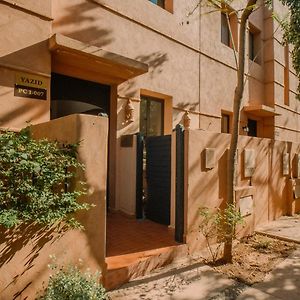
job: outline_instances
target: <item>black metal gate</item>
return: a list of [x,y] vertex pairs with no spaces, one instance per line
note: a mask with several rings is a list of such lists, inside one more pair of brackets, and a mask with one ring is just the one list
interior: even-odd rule
[[171,135],[164,136],[146,137],[146,177],[147,181],[146,204],[146,217],[151,220],[162,224],[169,225],[170,223],[170,205],[171,183]]

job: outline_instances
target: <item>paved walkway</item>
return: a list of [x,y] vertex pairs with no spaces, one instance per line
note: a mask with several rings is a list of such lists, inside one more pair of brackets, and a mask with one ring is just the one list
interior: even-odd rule
[[[244,284],[236,282],[214,271],[210,267],[200,264],[193,263],[174,266],[159,272],[152,274],[148,277],[131,282],[120,289],[109,293],[112,300],[116,299],[133,300],[137,299],[148,300],[157,300],[161,299],[166,300],[273,300],[300,300],[300,246],[292,255],[279,264],[271,273],[267,275],[264,281],[249,287]],[[278,236],[283,239],[300,243],[300,216],[295,217],[284,217],[265,226],[259,229],[260,233],[274,236]]]
[[300,244],[300,215],[296,215],[292,217],[285,216],[275,221],[269,223],[257,229],[256,232],[267,235],[273,237],[281,238],[288,241],[292,241]]
[[272,300],[270,299],[299,300],[300,298],[300,247],[288,258],[281,263],[269,274],[268,274],[263,282],[253,285],[252,287],[245,290],[236,300]]

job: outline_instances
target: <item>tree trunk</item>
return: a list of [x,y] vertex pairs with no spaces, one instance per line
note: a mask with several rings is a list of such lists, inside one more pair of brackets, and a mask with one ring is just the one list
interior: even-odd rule
[[[241,18],[239,32],[239,49],[238,58],[237,81],[237,85],[235,89],[234,97],[233,110],[233,126],[231,136],[230,146],[229,151],[228,166],[227,189],[227,197],[226,206],[235,205],[235,191],[237,167],[237,150],[239,133],[240,113],[241,104],[243,96],[244,90],[245,64],[245,48],[247,21],[254,9],[254,7],[258,0],[248,0],[247,6],[243,11]],[[227,262],[232,262],[232,245],[235,228],[228,223],[226,226],[226,234],[224,246],[223,259]]]

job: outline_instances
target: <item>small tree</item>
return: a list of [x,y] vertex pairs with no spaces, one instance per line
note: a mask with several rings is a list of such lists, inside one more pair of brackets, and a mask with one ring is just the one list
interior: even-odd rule
[[[228,9],[229,5],[235,0],[206,0],[207,3],[226,14],[230,33],[231,41],[233,45],[233,52],[235,57],[237,78],[233,102],[233,115],[232,132],[230,141],[228,165],[226,210],[236,205],[234,188],[235,189],[237,178],[237,149],[239,136],[240,116],[240,112],[243,96],[245,84],[245,71],[246,41],[247,23],[250,16],[258,8],[258,0],[247,0],[245,7],[238,12],[240,12],[239,25],[239,41],[236,49],[235,48],[232,34],[229,22],[229,17],[232,12]],[[291,14],[290,22],[286,27],[286,41],[294,45],[293,54],[293,63],[297,73],[298,77],[300,77],[300,0],[278,0],[290,8]],[[226,238],[224,244],[224,248],[223,257],[226,262],[232,262],[232,245],[235,227],[229,222],[225,222],[225,234]],[[263,5],[272,6],[273,0],[264,0]],[[200,6],[203,1],[200,1],[199,4]],[[235,50],[239,50],[237,54]],[[300,92],[300,85],[298,89]]]
[[[233,121],[232,132],[230,141],[228,165],[227,190],[227,198],[226,207],[231,207],[229,206],[235,205],[235,194],[234,189],[236,184],[237,162],[237,151],[239,132],[240,117],[240,113],[241,105],[243,97],[245,82],[245,60],[246,38],[247,21],[254,10],[258,0],[248,0],[246,5],[241,14],[239,30],[238,58],[237,61],[237,82],[234,94],[233,105]],[[232,262],[232,243],[234,235],[234,227],[230,226],[230,223],[227,223],[226,228],[226,239],[224,245],[224,250],[223,257],[226,262]]]

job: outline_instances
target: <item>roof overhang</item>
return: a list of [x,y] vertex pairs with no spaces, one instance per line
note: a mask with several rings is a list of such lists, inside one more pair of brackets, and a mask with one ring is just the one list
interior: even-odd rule
[[60,34],[54,34],[49,40],[49,48],[52,53],[52,71],[65,74],[68,69],[71,73],[73,72],[75,77],[79,77],[80,72],[87,75],[89,81],[92,78],[97,78],[97,81],[108,84],[119,84],[137,76],[148,72],[148,65],[144,63],[110,52],[104,50],[98,47],[83,43],[79,41]]
[[253,114],[254,115],[261,117],[272,117],[278,115],[280,115],[279,114],[275,112],[275,109],[269,106],[261,104],[254,104],[256,105],[252,105],[244,106],[244,112]]

